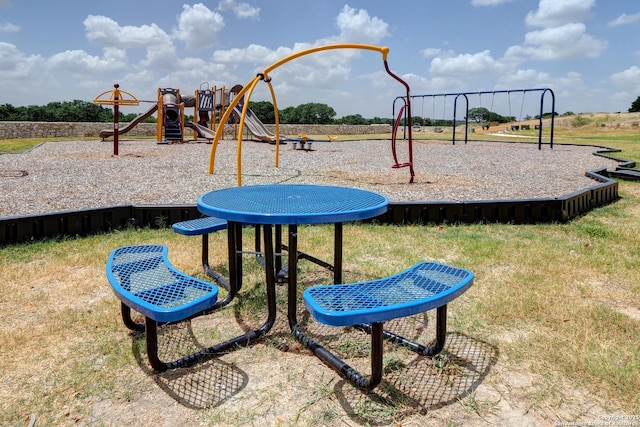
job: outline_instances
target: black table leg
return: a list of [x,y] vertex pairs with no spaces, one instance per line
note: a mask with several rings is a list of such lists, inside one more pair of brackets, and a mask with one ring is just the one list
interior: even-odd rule
[[297,265],[298,261],[297,236],[298,230],[297,225],[293,224],[288,226],[288,257],[289,255],[288,264],[288,319],[293,319],[297,324],[297,297]]
[[334,223],[334,264],[333,262],[334,269],[334,284],[341,284],[343,279],[342,275],[343,265],[342,267],[343,249],[343,223]]
[[[383,323],[375,323],[371,325],[371,375],[367,377],[363,375],[320,344],[313,340],[302,331],[297,320],[297,262],[298,258],[297,241],[297,225],[289,225],[289,271],[288,294],[288,321],[295,338],[302,344],[311,350],[320,360],[339,373],[359,389],[370,390],[376,387],[382,379],[383,365]],[[342,223],[335,223],[334,257],[334,283],[342,283],[342,246],[343,230]]]
[[242,266],[242,223],[228,221],[228,239],[229,285],[234,292],[238,292],[242,286],[242,275],[243,271]]

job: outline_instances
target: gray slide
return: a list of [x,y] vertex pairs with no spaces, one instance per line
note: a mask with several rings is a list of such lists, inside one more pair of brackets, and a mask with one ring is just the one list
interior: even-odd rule
[[[251,109],[248,108],[245,118],[245,122],[251,133],[257,138],[263,141],[271,143],[275,143],[275,134],[269,131]],[[237,105],[234,107],[234,111],[240,118],[242,114],[242,106]],[[281,136],[281,143],[285,138]]]
[[[139,115],[135,118],[126,126],[118,129],[118,134],[123,134],[127,132],[132,129],[138,124],[153,114],[157,111],[157,104],[153,104],[153,106],[143,113]],[[114,133],[113,130],[102,130],[99,135],[102,139],[113,136]]]
[[199,124],[188,121],[184,121],[184,126],[192,129],[196,131],[197,132],[199,137],[204,138],[209,140],[213,140],[215,137],[215,131],[212,130],[207,127],[203,126]]

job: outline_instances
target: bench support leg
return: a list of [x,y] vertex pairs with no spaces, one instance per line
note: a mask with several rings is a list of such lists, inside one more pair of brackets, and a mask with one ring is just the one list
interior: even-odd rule
[[[390,331],[384,331],[384,338],[392,343],[404,346],[408,348],[412,351],[423,356],[431,357],[441,352],[444,347],[446,338],[447,322],[447,304],[437,308],[436,317],[436,336],[435,340],[431,345],[427,346],[417,343]],[[362,324],[354,326],[355,327],[368,333],[372,333],[371,328],[368,324]]]
[[142,323],[139,323],[134,321],[131,316],[131,309],[122,302],[121,303],[121,313],[122,319],[124,323],[127,328],[133,331],[140,332],[144,332],[146,326]]
[[[122,305],[123,320],[129,329],[145,332],[147,353],[150,364],[155,371],[160,372],[170,369],[187,367],[206,360],[220,354],[229,352],[241,347],[245,347],[254,343],[269,331],[275,323],[276,313],[276,296],[273,251],[265,251],[265,263],[272,266],[266,269],[267,277],[267,284],[266,288],[268,312],[267,317],[263,325],[256,329],[226,341],[198,351],[171,362],[165,362],[160,359],[158,353],[158,322],[147,317],[144,325],[136,323],[131,319],[129,306]],[[242,269],[241,264],[237,259],[231,261],[230,293],[225,300],[218,301],[214,307],[196,315],[195,317],[212,312],[231,301],[241,286]],[[241,237],[242,229],[242,223],[230,223],[229,236],[229,246],[234,249],[229,253],[237,253],[236,257],[241,255],[242,241]],[[273,245],[271,227],[266,225],[264,235],[265,245]]]
[[363,390],[368,391],[373,389],[381,382],[383,371],[383,346],[384,336],[383,323],[373,323],[370,328],[371,334],[371,352],[370,356],[371,364],[371,375],[366,377],[323,346],[307,336],[300,330],[299,325],[291,325],[296,339],[312,351],[318,358],[345,378],[353,385]]
[[216,283],[224,288],[228,291],[230,290],[230,286],[229,281],[211,268],[209,262],[209,243],[208,234],[202,234],[202,262],[203,268],[206,274],[210,276]]

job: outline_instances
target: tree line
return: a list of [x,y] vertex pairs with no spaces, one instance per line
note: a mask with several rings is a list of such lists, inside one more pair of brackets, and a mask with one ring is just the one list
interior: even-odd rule
[[[16,107],[10,104],[0,105],[0,121],[55,122],[114,122],[113,109],[82,100],[60,102],[53,102],[40,106],[33,105]],[[359,114],[351,115],[336,119],[336,111],[328,105],[317,103],[308,103],[292,107],[287,107],[279,111],[279,117],[280,123],[287,124],[354,124],[365,125],[373,123],[391,123],[391,119],[375,117],[371,119],[366,119]],[[271,124],[275,122],[275,116],[272,102],[263,101],[257,102],[250,101],[249,106],[263,123]],[[126,114],[119,112],[119,122],[129,122],[139,114],[135,113]],[[156,122],[155,117],[148,117],[145,122]],[[193,120],[193,116],[186,115],[186,120]]]
[[[90,102],[78,100],[73,101],[57,102],[52,102],[42,106],[35,105],[14,107],[13,105],[9,104],[0,105],[0,121],[54,122],[113,122],[113,112],[111,108],[107,108]],[[119,121],[130,121],[138,115],[134,113],[128,114],[119,113]]]
[[[381,124],[391,124],[393,119],[376,117],[368,119],[359,114],[347,115],[340,118],[336,118],[336,112],[331,106],[321,103],[305,103],[295,107],[291,106],[283,109],[278,109],[278,114],[279,122],[283,124],[339,124],[358,125]],[[268,101],[249,101],[249,107],[264,124],[275,124],[275,113],[273,104]]]
[[[79,100],[60,102],[52,102],[42,106],[23,106],[15,107],[10,104],[0,105],[0,121],[55,122],[113,122],[113,110],[90,102]],[[330,105],[319,103],[306,103],[295,107],[291,106],[278,111],[279,121],[283,124],[342,124],[351,125],[392,124],[394,119],[388,118],[375,117],[368,119],[359,114],[347,115],[336,119],[336,112]],[[469,120],[480,124],[489,122],[506,123],[516,121],[516,117],[502,116],[485,108],[471,108],[468,115]],[[250,101],[249,106],[262,122],[268,124],[275,124],[275,116],[273,104],[267,101]],[[412,123],[424,126],[452,126],[452,120],[438,119],[416,116],[412,116]],[[135,113],[124,114],[120,112],[118,121],[129,122],[139,114]],[[640,112],[640,95],[632,104],[627,112]],[[144,121],[154,123],[157,119],[150,117]],[[187,116],[188,120],[193,120],[193,116]],[[528,116],[522,119],[527,120],[533,118]],[[406,124],[403,117],[400,124]]]

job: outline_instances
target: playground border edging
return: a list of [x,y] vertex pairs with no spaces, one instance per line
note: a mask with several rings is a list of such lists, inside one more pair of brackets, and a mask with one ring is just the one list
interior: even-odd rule
[[[594,208],[608,204],[618,199],[618,183],[608,177],[610,173],[605,168],[586,172],[587,176],[601,183],[558,198],[498,200],[481,200],[458,202],[392,202],[388,212],[367,222],[375,221],[386,224],[398,224],[493,223],[528,224],[559,222],[565,222],[584,214]],[[195,205],[125,205],[54,213],[41,215],[0,218],[0,245],[34,241],[41,239],[82,236],[115,230],[130,226],[158,228],[168,227],[177,222],[197,218],[201,216]]]

